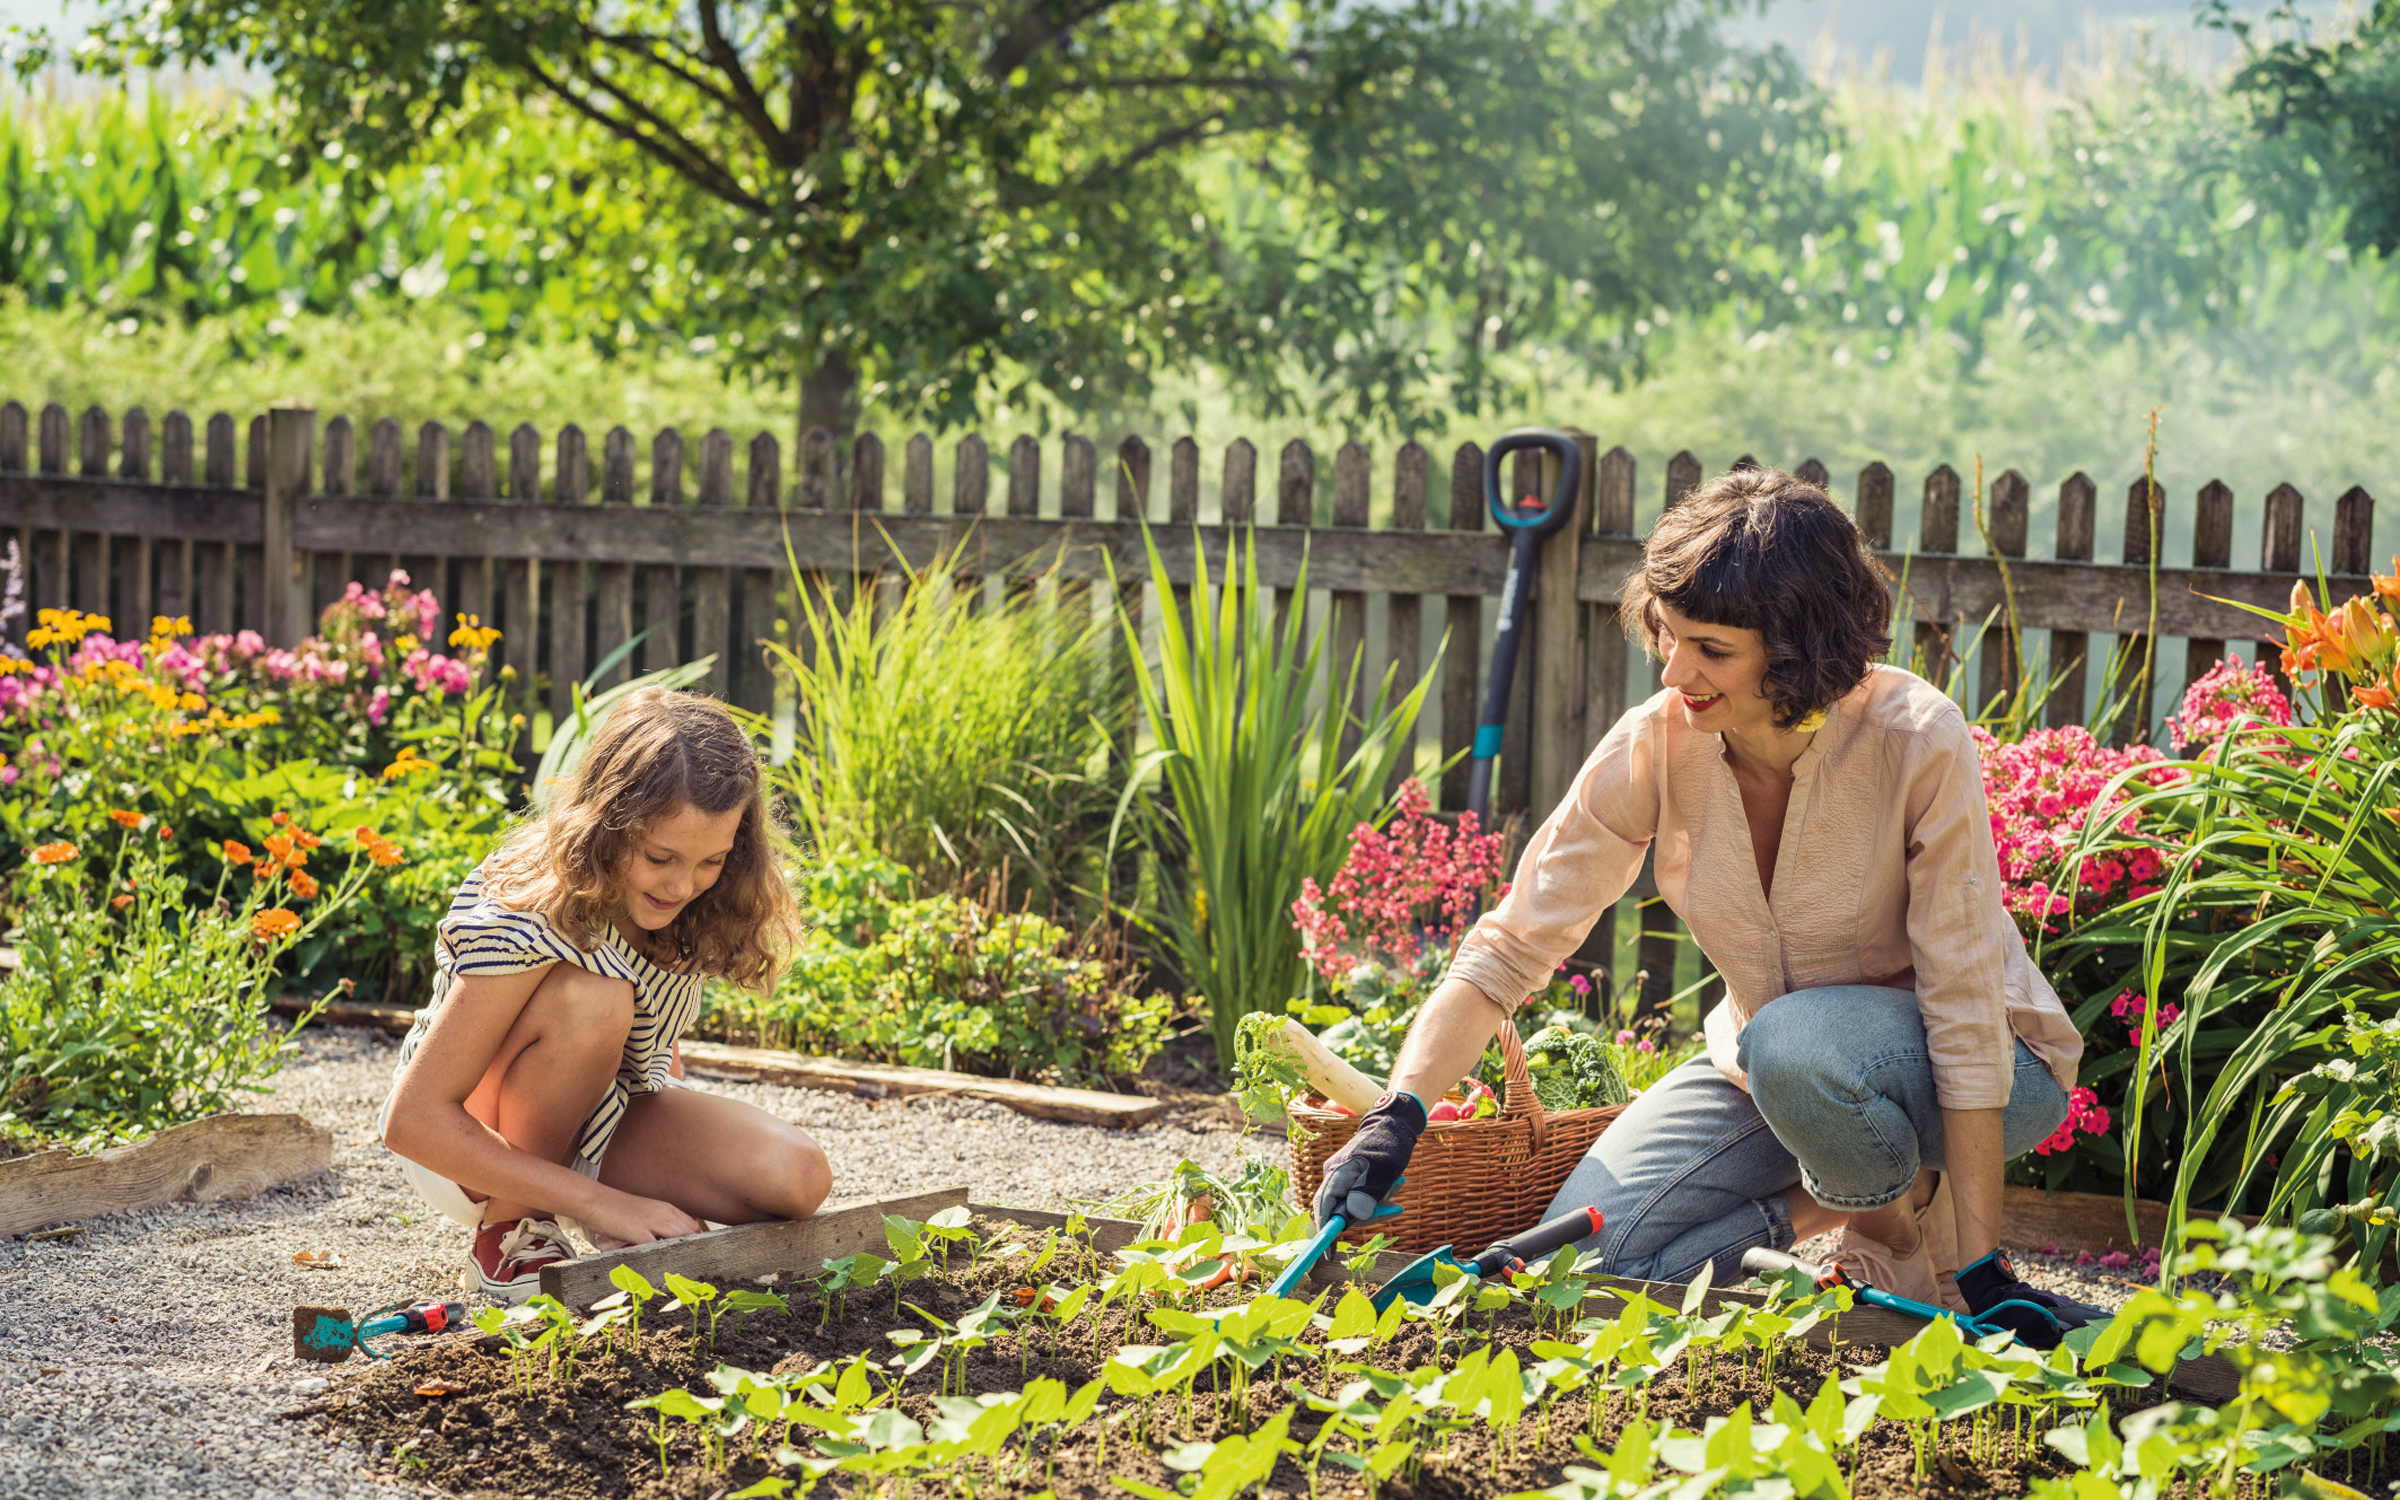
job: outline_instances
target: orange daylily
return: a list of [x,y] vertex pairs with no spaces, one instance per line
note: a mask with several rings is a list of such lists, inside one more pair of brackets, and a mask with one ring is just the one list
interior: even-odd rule
[[2351,688],[2351,697],[2358,706],[2387,711],[2400,710],[2400,697],[2395,697],[2395,688],[2400,686],[2400,675],[2379,679],[2369,685]]

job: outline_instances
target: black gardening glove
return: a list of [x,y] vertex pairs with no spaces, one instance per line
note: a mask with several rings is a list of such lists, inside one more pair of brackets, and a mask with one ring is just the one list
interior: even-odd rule
[[1428,1122],[1424,1105],[1408,1092],[1388,1092],[1379,1098],[1360,1121],[1350,1141],[1330,1158],[1313,1204],[1314,1221],[1320,1229],[1337,1212],[1354,1225],[1368,1222],[1402,1175]]
[[2036,1288],[2021,1280],[2002,1252],[1996,1250],[1956,1274],[1957,1285],[1977,1320],[1990,1326],[2010,1329],[2025,1343],[2037,1349],[2055,1349],[2065,1331],[2092,1322],[2105,1322],[2114,1315],[2107,1310]]

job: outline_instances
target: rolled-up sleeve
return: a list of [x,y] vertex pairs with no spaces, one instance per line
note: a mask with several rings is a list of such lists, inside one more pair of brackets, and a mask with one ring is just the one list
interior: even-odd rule
[[1954,709],[1927,724],[1912,747],[1906,776],[1908,927],[1917,994],[1939,1106],[1948,1109],[1996,1108],[2008,1104],[2013,1076],[2014,1051],[2007,1009],[2007,967],[2014,929],[2005,909],[1980,761],[1962,718]]
[[1506,896],[1464,936],[1450,969],[1512,1016],[1529,996],[1546,987],[1558,964],[1579,947],[1600,915],[1631,888],[1658,825],[1660,795],[1652,727],[1643,709],[1627,713],[1584,763],[1568,795],[1529,840]]

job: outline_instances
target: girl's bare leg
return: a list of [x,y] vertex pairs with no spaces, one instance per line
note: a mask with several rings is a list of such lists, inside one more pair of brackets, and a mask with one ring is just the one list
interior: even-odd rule
[[723,1224],[810,1217],[831,1193],[832,1177],[825,1153],[807,1133],[763,1110],[736,1100],[682,1088],[635,1096],[614,1135],[602,1165],[601,1182],[629,1193],[669,1202],[694,1217]]
[[[616,1074],[635,1014],[633,985],[561,962],[553,967],[531,996],[476,1089],[465,1102],[466,1111],[507,1144],[560,1165],[572,1165],[579,1134]],[[487,1200],[469,1188],[469,1199],[483,1201],[485,1223],[553,1215],[546,1206]]]

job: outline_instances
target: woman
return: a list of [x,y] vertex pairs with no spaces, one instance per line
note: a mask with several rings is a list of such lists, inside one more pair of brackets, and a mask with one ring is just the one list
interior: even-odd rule
[[[1742,1252],[1840,1230],[1834,1261],[1853,1279],[1920,1301],[1977,1312],[2023,1298],[2073,1327],[2093,1311],[2022,1285],[1997,1249],[2004,1164],[2050,1135],[2064,1118],[2082,1041],[2006,914],[1977,753],[1960,710],[1924,680],[1875,660],[1889,647],[1890,592],[1855,526],[1820,490],[1783,472],[1749,469],[1721,475],[1658,522],[1622,598],[1625,624],[1661,661],[1662,692],[1625,714],[1585,763],[1568,797],[1530,838],[1507,896],[1475,926],[1410,1031],[1388,1092],[1329,1163],[1315,1213],[1362,1219],[1398,1179],[1425,1124],[1425,1107],[1473,1068],[1500,1022],[1546,983],[1654,852],[1657,887],[1726,981],[1727,997],[1705,1019],[1707,1050],[1646,1092],[1605,1132],[1562,1187],[1549,1215],[1597,1205],[1606,1227],[1586,1243],[1616,1275],[1685,1281],[1710,1264],[1719,1283],[1739,1279]],[[2055,1343],[2052,1319],[2007,1309],[2029,1340]]]

